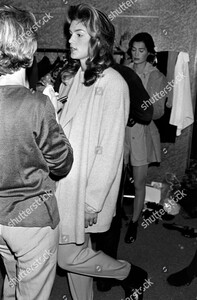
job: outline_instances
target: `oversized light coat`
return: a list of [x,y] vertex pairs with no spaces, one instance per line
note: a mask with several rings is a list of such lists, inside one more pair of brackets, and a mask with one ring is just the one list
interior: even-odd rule
[[[85,232],[102,232],[108,230],[110,226],[113,215],[114,216],[122,168],[124,136],[129,112],[129,91],[126,83],[119,73],[111,68],[106,69],[101,77],[92,85],[88,87],[84,86],[83,81],[84,72],[80,68],[75,76],[71,87],[68,93],[68,100],[63,109],[60,119],[60,123],[73,148],[74,158],[73,166],[68,176],[59,181],[56,194],[60,213],[60,244],[73,243],[80,244],[84,242]],[[84,229],[84,221],[85,203],[94,209],[99,212],[97,224]],[[67,93],[67,88],[62,84],[60,88],[60,98]]]

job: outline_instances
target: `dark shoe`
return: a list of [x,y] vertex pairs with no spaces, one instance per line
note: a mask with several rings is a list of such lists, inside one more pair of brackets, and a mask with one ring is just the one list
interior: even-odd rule
[[192,281],[196,276],[193,272],[193,275],[192,272],[189,272],[189,268],[187,267],[182,270],[176,273],[172,274],[167,278],[167,282],[171,285],[176,286],[190,285],[190,284]]
[[97,288],[98,291],[105,292],[111,290],[112,286],[113,286],[112,281],[112,279],[110,278],[97,278],[96,282]]
[[165,227],[167,229],[172,230],[176,230],[182,233],[184,229],[185,230],[187,227],[188,226],[184,226],[173,223],[169,224],[170,223],[163,223],[163,227]]
[[125,237],[125,243],[131,243],[135,242],[137,236],[137,232],[138,222],[134,222],[134,224],[132,220],[131,220],[128,227]]
[[[142,300],[143,298],[143,285],[148,278],[148,274],[146,271],[139,267],[132,264],[131,265],[131,269],[128,276],[121,282],[121,285],[125,292],[125,298],[129,297],[130,300],[131,295],[133,298],[131,299]],[[138,289],[138,293],[137,294],[136,289]]]
[[195,228],[192,228],[188,227],[184,230],[183,230],[181,234],[185,237],[192,238],[196,238],[197,237],[197,233]]
[[197,232],[194,231],[197,229],[188,226],[184,226],[178,225],[174,223],[171,224],[165,223],[164,222],[163,226],[168,229],[171,230],[176,230],[180,232],[183,236],[190,238],[196,238],[197,236]]

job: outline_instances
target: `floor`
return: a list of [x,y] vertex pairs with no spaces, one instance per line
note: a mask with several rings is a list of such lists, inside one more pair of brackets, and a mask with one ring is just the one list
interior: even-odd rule
[[[197,218],[190,218],[181,210],[179,214],[175,216],[173,220],[154,222],[154,221],[149,224],[146,229],[143,225],[143,219],[141,218],[139,223],[137,240],[132,244],[128,244],[124,243],[124,237],[127,229],[128,221],[123,219],[120,242],[118,252],[118,258],[128,260],[143,268],[148,272],[149,284],[148,288],[144,291],[144,300],[193,300],[197,299],[197,278],[194,279],[190,286],[178,287],[169,286],[166,281],[168,275],[182,269],[188,265],[192,259],[197,248],[197,238],[187,238],[182,236],[180,232],[173,230],[168,230],[161,225],[164,223],[174,223],[182,225],[188,225],[197,229]],[[57,273],[50,300],[72,300],[69,290],[67,281],[66,272],[61,269],[57,269]],[[108,292],[97,292],[95,281],[94,283],[94,300],[125,300],[123,291],[120,286],[114,287]],[[124,199],[124,209],[127,216],[130,217],[132,208],[131,199]],[[3,282],[2,278],[0,278],[0,290]],[[131,296],[129,300],[132,300]]]
[[[124,237],[128,222],[124,220],[123,221],[121,236],[121,240],[119,245],[118,258],[128,260],[146,269],[149,275],[150,285],[144,293],[144,300],[193,300],[197,299],[197,278],[193,280],[190,286],[182,287],[172,287],[167,284],[166,279],[168,275],[177,271],[188,265],[194,255],[197,245],[197,239],[183,237],[180,232],[165,229],[162,225],[163,222],[171,223],[174,222],[181,225],[188,225],[197,228],[197,219],[186,219],[182,213],[178,213],[172,221],[165,221],[153,222],[145,229],[142,225],[143,219],[140,220],[137,241],[133,244],[124,244]],[[57,270],[57,274],[51,296],[50,300],[72,300],[68,287],[66,273],[61,270]],[[119,287],[114,287],[108,292],[98,292],[94,282],[94,300],[105,300],[109,299],[118,300],[124,300],[124,295],[123,290]],[[131,206],[128,200],[124,203],[125,213],[129,216],[131,212]]]

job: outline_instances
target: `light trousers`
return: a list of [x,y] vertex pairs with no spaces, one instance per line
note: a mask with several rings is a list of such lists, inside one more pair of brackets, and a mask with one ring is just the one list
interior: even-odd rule
[[71,292],[73,300],[93,300],[93,277],[97,277],[112,278],[116,279],[121,280],[125,279],[128,275],[130,271],[131,266],[128,262],[121,260],[117,260],[107,255],[101,251],[96,252],[92,248],[89,234],[86,234],[85,242],[81,245],[71,244],[63,244],[59,245],[58,258],[58,263],[60,267],[68,271],[68,278]]
[[13,227],[0,225],[0,255],[1,255],[5,266],[6,272],[4,283],[3,296],[3,300],[47,300],[49,299],[56,273],[58,237],[59,238],[58,226],[53,230],[49,226],[41,228],[39,227]]

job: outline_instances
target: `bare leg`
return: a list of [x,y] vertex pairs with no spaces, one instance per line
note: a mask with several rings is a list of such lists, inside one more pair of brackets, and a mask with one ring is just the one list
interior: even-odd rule
[[133,175],[134,179],[135,195],[134,204],[132,221],[135,222],[139,219],[139,217],[144,205],[145,195],[145,190],[146,180],[147,176],[148,164],[147,165],[139,166],[133,166]]
[[139,166],[134,166],[133,169],[134,186],[135,190],[135,195],[133,211],[133,215],[128,227],[127,232],[125,236],[125,242],[128,243],[132,243],[136,240],[137,232],[138,221],[139,217],[144,205],[145,195],[145,190],[146,180],[147,176],[148,164],[147,165]]

